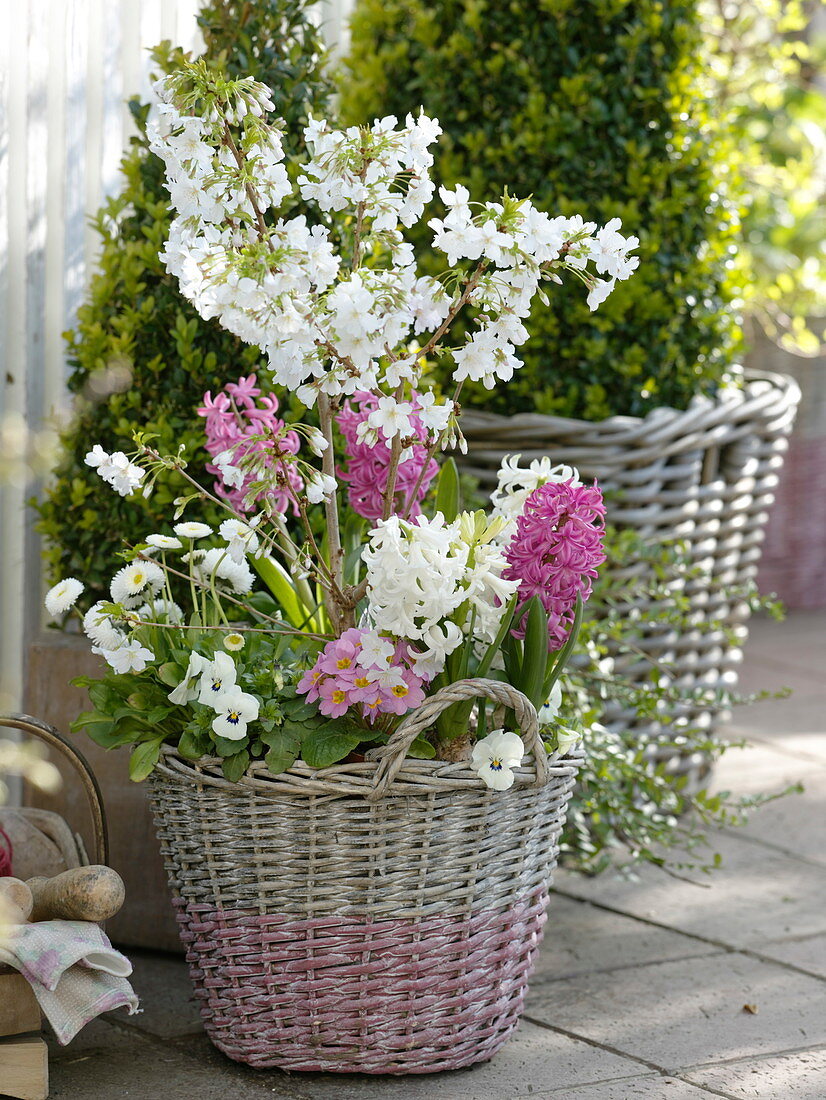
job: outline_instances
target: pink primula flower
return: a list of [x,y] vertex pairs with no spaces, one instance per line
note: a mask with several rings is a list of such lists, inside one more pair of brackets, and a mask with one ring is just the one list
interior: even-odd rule
[[313,666],[300,680],[295,690],[306,697],[308,702],[318,701],[320,713],[340,718],[350,707],[372,722],[381,714],[403,715],[425,699],[424,679],[411,668],[413,654],[405,643],[389,643],[373,632],[351,627],[342,636],[327,643]]
[[321,713],[331,717],[341,717],[346,713],[350,705],[347,691],[344,685],[333,677],[328,677],[321,684],[319,691],[319,709]]
[[[521,606],[534,596],[539,597],[548,616],[550,650],[559,650],[564,644],[573,622],[577,595],[586,601],[592,592],[592,580],[597,577],[597,568],[606,558],[603,546],[605,506],[599,486],[577,486],[567,482],[546,482],[530,494],[517,521],[515,532],[503,553],[509,565],[503,572],[504,579],[519,581],[519,602]],[[524,637],[524,622],[514,630],[515,637]]]

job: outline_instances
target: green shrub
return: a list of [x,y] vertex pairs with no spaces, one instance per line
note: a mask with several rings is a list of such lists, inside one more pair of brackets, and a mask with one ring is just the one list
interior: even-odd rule
[[[171,479],[136,511],[136,499],[125,500],[102,488],[99,478],[83,461],[94,442],[109,450],[133,450],[132,431],[139,427],[158,434],[157,447],[163,452],[174,452],[183,443],[192,459],[191,473],[203,480],[203,422],[194,412],[206,390],[218,391],[226,382],[255,370],[262,355],[212,322],[204,322],[180,294],[175,279],[167,275],[158,254],[168,232],[170,216],[161,160],[148,151],[142,127],[147,107],[131,103],[140,131],[122,162],[124,189],[104,206],[94,221],[101,240],[100,269],[92,278],[75,330],[67,334],[70,363],[69,389],[76,395],[73,420],[61,437],[61,456],[52,482],[37,505],[51,580],[70,575],[83,580],[96,599],[103,595],[114,554],[122,549],[125,533],[167,527],[173,512],[172,501],[184,485]],[[276,110],[286,121],[285,145],[289,159],[303,153],[303,129],[309,112],[327,113],[330,88],[322,69],[324,57],[320,33],[311,17],[309,0],[211,0],[198,16],[206,44],[205,56],[233,76],[252,75],[273,89]],[[171,71],[182,55],[165,42],[154,54],[159,71]]]
[[703,24],[709,46],[708,89],[727,124],[739,157],[739,169],[747,185],[740,259],[746,273],[745,314],[789,352],[810,355],[817,354],[826,342],[826,245],[823,214],[826,197],[826,96],[817,79],[826,59],[826,38],[805,39],[811,14],[799,0],[738,0],[738,4],[720,4],[713,0],[700,0]]
[[620,216],[625,232],[640,237],[640,268],[592,315],[579,285],[553,288],[550,306],[537,305],[528,328],[533,336],[523,348],[525,365],[512,382],[491,394],[479,387],[464,394],[467,401],[506,413],[529,410],[595,419],[616,413],[641,414],[662,403],[684,408],[695,392],[713,390],[731,364],[738,337],[727,281],[738,211],[725,191],[724,151],[714,139],[711,115],[699,92],[700,29],[693,0],[359,0],[352,21],[352,49],[342,79],[342,113],[347,123],[423,108],[440,119],[444,132],[438,166],[443,184],[465,183],[476,200],[495,200],[505,188],[554,213],[577,213],[600,223]]

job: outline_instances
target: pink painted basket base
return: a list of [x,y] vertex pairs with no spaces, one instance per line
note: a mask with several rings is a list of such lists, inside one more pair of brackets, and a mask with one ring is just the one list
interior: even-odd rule
[[480,911],[470,916],[374,919],[345,915],[314,918],[216,909],[210,905],[177,902],[181,934],[208,1036],[219,1049],[233,1059],[254,1066],[294,1070],[405,1074],[455,1069],[492,1058],[517,1025],[546,917],[547,892],[500,911]]

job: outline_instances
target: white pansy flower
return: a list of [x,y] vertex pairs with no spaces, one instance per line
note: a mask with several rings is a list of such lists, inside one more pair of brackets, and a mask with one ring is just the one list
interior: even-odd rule
[[123,643],[115,649],[102,649],[98,647],[93,647],[92,652],[102,655],[115,672],[122,675],[130,672],[139,673],[144,671],[148,663],[154,660],[154,653],[147,648],[143,647],[139,641],[133,639]]
[[560,755],[564,755],[580,741],[581,737],[581,733],[566,727],[559,727],[557,731],[557,749]]
[[217,735],[230,740],[241,740],[246,736],[248,723],[257,719],[259,712],[259,704],[256,698],[234,686],[216,699],[212,705],[216,711],[216,717],[212,723],[212,729]]
[[232,658],[226,653],[219,651],[214,654],[213,660],[207,663],[201,672],[198,696],[198,701],[203,704],[213,706],[218,699],[230,689],[236,687],[237,671]]
[[161,534],[152,534],[146,537],[145,542],[150,546],[163,550],[174,550],[181,549],[182,545],[181,540],[175,537]]
[[562,701],[562,687],[561,682],[558,678],[552,688],[549,696],[546,702],[538,711],[538,719],[541,724],[546,724],[552,722],[558,714]]
[[479,775],[488,787],[498,791],[508,790],[513,784],[515,777],[512,770],[520,765],[525,751],[523,742],[517,734],[500,729],[492,732],[474,745],[471,758],[471,766]]
[[183,678],[178,685],[168,696],[170,701],[179,705],[185,705],[199,696],[199,686],[196,682],[203,672],[212,662],[197,653],[191,652],[186,672]]
[[233,632],[224,636],[223,643],[226,650],[232,652],[240,651],[245,647],[245,640],[243,635],[237,632]]
[[143,602],[146,589],[156,593],[164,584],[164,570],[156,563],[152,561],[137,560],[125,566],[115,574],[110,585],[110,592],[113,602],[132,608]]
[[50,616],[56,617],[68,611],[75,603],[86,587],[78,580],[74,578],[66,578],[56,584],[47,592],[44,602]]
[[185,521],[177,524],[173,527],[175,534],[182,538],[191,539],[198,539],[206,537],[212,534],[212,528],[206,524],[195,521]]
[[83,629],[98,650],[112,650],[117,648],[126,641],[126,634],[117,627],[112,617],[103,611],[104,601],[99,601],[86,612],[83,621]]

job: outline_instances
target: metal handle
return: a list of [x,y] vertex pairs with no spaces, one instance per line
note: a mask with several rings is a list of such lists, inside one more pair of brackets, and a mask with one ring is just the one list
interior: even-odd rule
[[53,727],[30,716],[21,714],[14,714],[7,716],[0,715],[0,727],[12,728],[33,736],[59,751],[73,766],[81,778],[89,803],[93,824],[96,858],[96,863],[108,865],[109,850],[107,825],[100,788],[89,763],[80,751],[75,748],[68,740]]

